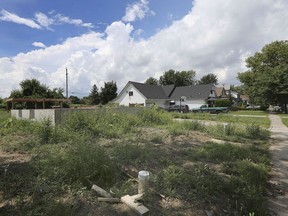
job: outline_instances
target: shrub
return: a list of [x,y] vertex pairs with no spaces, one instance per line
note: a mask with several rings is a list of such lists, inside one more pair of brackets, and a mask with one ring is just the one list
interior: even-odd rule
[[148,108],[141,111],[138,114],[139,119],[142,123],[142,125],[165,125],[171,123],[172,123],[172,118],[170,114],[162,110],[158,110],[154,107],[150,108]]
[[229,100],[216,100],[215,103],[215,107],[230,107],[231,105],[231,101]]

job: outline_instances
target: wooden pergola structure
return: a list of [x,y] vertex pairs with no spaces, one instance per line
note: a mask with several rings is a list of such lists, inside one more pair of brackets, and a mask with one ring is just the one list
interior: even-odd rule
[[42,103],[43,106],[42,106],[44,110],[46,107],[46,103],[49,102],[57,102],[61,104],[61,108],[63,103],[71,103],[71,99],[62,99],[44,98],[9,98],[5,100],[7,103],[7,110],[9,107],[8,103],[11,103],[12,105],[12,109],[16,108],[15,107],[15,103],[20,102],[25,102],[34,103],[35,105],[35,109],[37,109],[37,105],[38,103]]

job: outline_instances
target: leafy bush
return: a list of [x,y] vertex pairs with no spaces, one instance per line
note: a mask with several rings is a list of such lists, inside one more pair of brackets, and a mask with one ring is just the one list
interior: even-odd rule
[[151,108],[142,110],[138,114],[139,119],[143,126],[144,125],[150,126],[155,125],[164,125],[172,123],[172,119],[170,114],[162,110],[158,110],[154,107]]
[[229,100],[216,100],[215,103],[215,107],[230,107],[231,105],[231,101]]

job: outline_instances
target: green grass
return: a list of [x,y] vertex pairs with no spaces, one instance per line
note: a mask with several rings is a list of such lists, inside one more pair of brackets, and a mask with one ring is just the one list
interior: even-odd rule
[[285,116],[281,116],[282,122],[287,128],[288,126],[288,116],[287,115]]
[[269,128],[270,124],[270,121],[267,114],[266,117],[252,117],[234,116],[231,114],[224,114],[212,115],[208,113],[190,113],[188,114],[172,114],[174,118],[180,118],[187,119],[200,120],[211,121],[222,122],[239,124],[243,125],[252,124],[257,125],[261,125],[261,127],[268,128]]
[[237,111],[232,111],[227,114],[236,115],[253,115],[268,116],[269,114],[269,113],[265,111],[257,110],[241,110]]
[[[97,201],[96,196],[91,194],[90,189],[93,183],[109,191],[111,189],[118,196],[137,193],[137,184],[122,173],[127,172],[136,177],[139,170],[147,170],[151,172],[150,187],[154,190],[168,197],[177,198],[182,202],[197,206],[201,211],[207,207],[207,203],[215,208],[218,215],[247,215],[251,212],[261,215],[265,215],[266,209],[264,205],[269,166],[268,146],[266,141],[270,134],[262,126],[267,124],[266,117],[252,125],[254,119],[249,121],[225,115],[195,114],[181,116],[225,122],[230,118],[231,122],[224,131],[223,125],[211,126],[204,126],[198,121],[174,122],[170,113],[153,109],[146,109],[133,114],[112,109],[87,112],[72,112],[66,115],[62,124],[53,127],[48,119],[42,122],[22,121],[11,118],[4,112],[0,112],[0,148],[5,151],[26,153],[31,156],[31,160],[25,163],[11,162],[6,173],[3,167],[8,164],[1,164],[0,175],[0,187],[3,192],[5,200],[14,199],[16,204],[6,206],[0,210],[0,215],[89,215],[92,211],[85,205],[81,208],[74,204],[74,200],[85,200],[100,211],[102,206]],[[166,209],[154,203],[157,196],[149,191],[150,198],[145,198],[145,203],[151,210],[151,215],[178,215],[177,210]],[[212,137],[228,141],[238,141],[239,145],[226,143],[218,144],[191,139],[199,136],[208,139]],[[105,209],[110,209],[109,205],[104,204]],[[118,215],[114,212],[109,215]]]

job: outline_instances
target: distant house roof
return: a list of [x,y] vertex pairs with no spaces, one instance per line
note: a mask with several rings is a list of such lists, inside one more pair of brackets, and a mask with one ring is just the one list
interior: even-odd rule
[[231,90],[231,85],[229,84],[218,84],[214,86],[217,87],[224,87],[224,91],[225,90],[228,91],[226,90]]
[[185,96],[187,100],[194,99],[204,99],[208,98],[211,93],[212,88],[213,90],[214,85],[212,84],[209,84],[205,85],[196,85],[180,87],[175,88],[175,89],[171,95],[170,98],[174,100],[178,100],[183,96]]
[[223,92],[225,95],[224,87],[215,87],[215,92],[217,97],[219,97],[223,95]]
[[128,81],[137,89],[148,99],[169,99],[169,96],[174,89],[175,88],[174,85],[166,86],[150,85],[136,82]]

